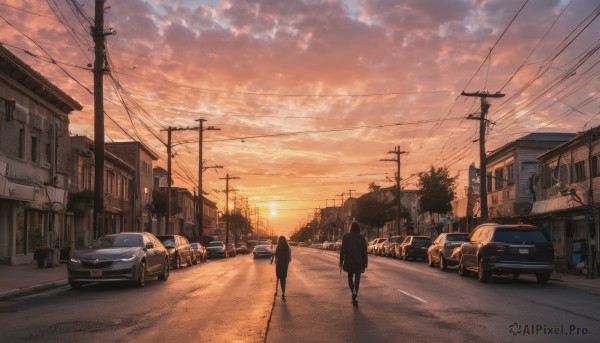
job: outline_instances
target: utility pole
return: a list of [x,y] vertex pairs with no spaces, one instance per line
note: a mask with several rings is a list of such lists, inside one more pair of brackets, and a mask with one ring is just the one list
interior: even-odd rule
[[488,220],[487,191],[487,174],[486,170],[487,164],[486,160],[485,141],[486,125],[489,121],[486,118],[490,105],[487,101],[487,97],[496,98],[500,98],[506,95],[499,93],[491,94],[487,92],[483,92],[467,93],[463,91],[460,95],[471,97],[479,97],[481,102],[481,112],[480,117],[476,117],[469,115],[466,119],[473,120],[479,120],[480,122],[479,132],[480,154],[480,202],[481,218],[482,222]]
[[342,193],[335,196],[340,196],[341,198],[341,207],[343,207],[344,201],[344,193],[342,192]]
[[[197,130],[193,126],[192,128],[188,127],[183,128],[173,127],[169,126],[166,130],[160,130],[163,131],[167,131],[168,135],[167,144],[167,156],[168,154],[167,163],[167,209],[165,224],[165,234],[172,234],[175,232],[171,232],[170,226],[171,212],[171,196],[172,174],[172,145],[172,131],[186,131]],[[222,166],[216,165],[217,166],[206,167],[203,169],[214,168],[222,168]],[[202,235],[199,236],[200,241],[201,243]],[[197,210],[195,213],[197,214]]]
[[221,179],[225,179],[226,181],[226,244],[230,243],[229,242],[229,220],[230,222],[229,213],[229,204],[228,206],[229,198],[228,194],[229,192],[229,180],[238,179],[240,179],[240,177],[236,177],[230,176],[227,173],[225,178],[219,178]]
[[401,178],[400,175],[401,158],[401,154],[408,153],[405,151],[401,151],[399,144],[393,151],[388,151],[388,154],[396,154],[395,158],[389,159],[381,159],[380,161],[396,162],[397,166],[397,171],[395,177],[397,194],[396,195],[396,208],[397,206],[396,215],[396,220],[397,234],[401,236],[401,222],[400,224],[401,216],[401,191],[400,182]]
[[203,167],[203,130],[220,130],[220,128],[216,128],[212,126],[210,126],[205,129],[203,127],[203,123],[207,120],[202,118],[194,120],[199,122],[198,132],[199,130],[199,150],[198,183],[198,203],[197,201],[198,208],[196,224],[196,231],[199,235],[200,242],[203,242],[203,187],[202,179]]
[[95,57],[93,73],[94,77],[94,145],[95,172],[94,179],[94,226],[93,238],[95,239],[104,234],[104,163],[105,156],[104,151],[104,120],[103,97],[103,76],[106,71],[104,59],[105,51],[104,14],[104,0],[95,0],[95,16],[94,25],[91,29],[91,32],[95,46]]
[[353,191],[356,192],[356,190],[351,190],[353,189],[349,190],[349,195],[348,199],[352,198],[352,193]]

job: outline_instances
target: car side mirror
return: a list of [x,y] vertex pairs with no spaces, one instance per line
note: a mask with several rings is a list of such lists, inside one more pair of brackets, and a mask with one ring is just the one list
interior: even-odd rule
[[145,249],[154,249],[155,247],[154,243],[150,242],[146,244]]

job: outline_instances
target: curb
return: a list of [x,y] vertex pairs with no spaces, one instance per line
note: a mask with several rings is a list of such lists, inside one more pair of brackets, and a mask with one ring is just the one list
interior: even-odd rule
[[14,299],[20,297],[42,292],[62,287],[68,285],[68,281],[66,279],[64,280],[56,281],[54,282],[36,285],[24,288],[17,289],[5,292],[0,294],[0,301],[4,301]]

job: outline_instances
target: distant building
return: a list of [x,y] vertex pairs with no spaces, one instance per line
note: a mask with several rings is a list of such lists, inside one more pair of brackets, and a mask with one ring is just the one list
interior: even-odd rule
[[152,216],[151,212],[144,209],[145,205],[152,204],[152,195],[154,184],[153,171],[152,167],[153,161],[158,160],[158,155],[144,144],[136,141],[128,141],[124,142],[105,143],[105,150],[113,154],[121,159],[135,168],[135,173],[132,197],[133,205],[132,220],[133,224],[132,229],[139,232],[144,231],[151,232],[157,235],[158,231],[157,222]]
[[70,173],[72,182],[70,186],[69,211],[73,213],[75,226],[73,240],[77,249],[92,244],[95,233],[98,237],[104,234],[135,230],[131,216],[134,212],[133,191],[135,167],[109,152],[105,152],[104,175],[104,212],[105,216],[104,227],[98,232],[94,233],[93,216],[94,194],[95,190],[93,177],[95,168],[94,142],[86,136],[71,136],[72,154],[70,161],[71,169]]

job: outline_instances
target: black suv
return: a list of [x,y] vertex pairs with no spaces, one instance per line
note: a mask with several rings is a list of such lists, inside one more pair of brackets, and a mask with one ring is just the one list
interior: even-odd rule
[[521,274],[535,274],[538,283],[543,284],[547,282],[554,268],[554,252],[553,245],[541,228],[528,225],[508,225],[493,223],[488,223],[477,226],[470,236],[468,241],[461,245],[459,256],[459,275],[467,276],[472,272],[477,273],[480,282],[487,282],[492,274],[513,274],[514,278]]
[[185,262],[187,266],[192,266],[194,255],[193,250],[189,242],[185,237],[178,235],[158,235],[156,236],[168,250],[171,263],[173,269],[179,269],[182,262]]

